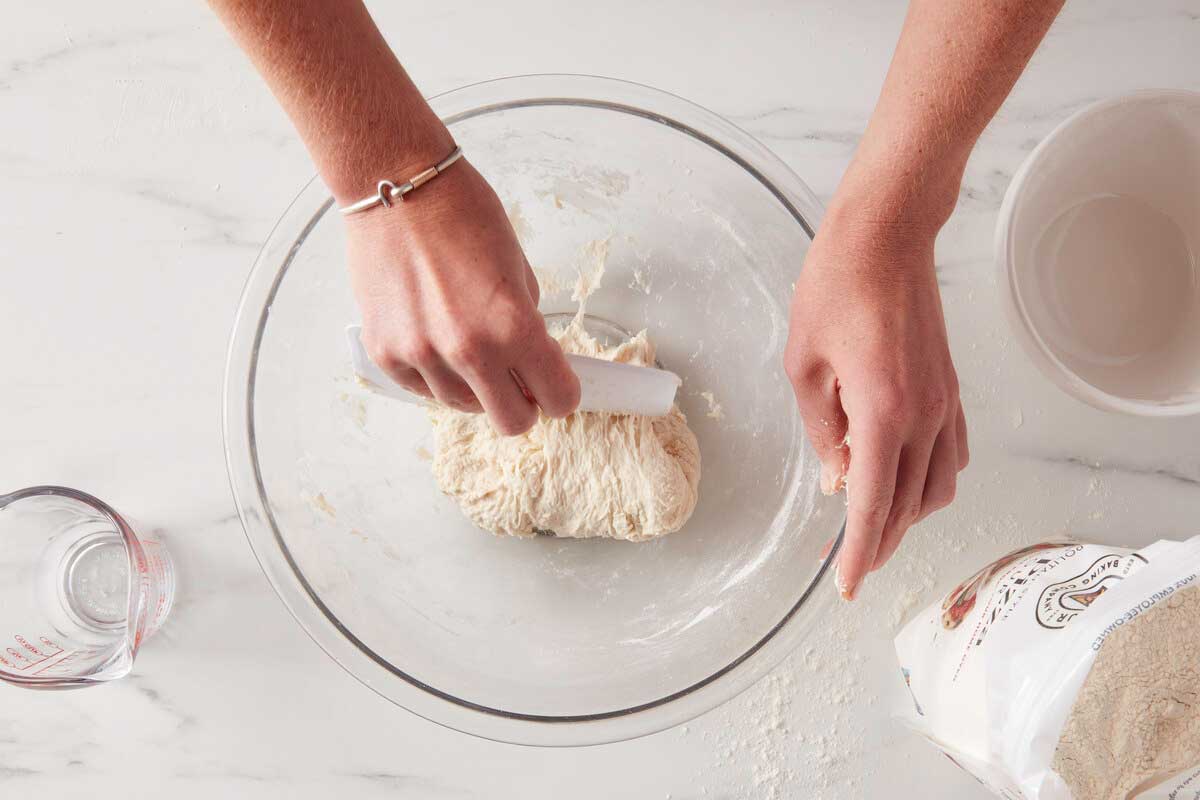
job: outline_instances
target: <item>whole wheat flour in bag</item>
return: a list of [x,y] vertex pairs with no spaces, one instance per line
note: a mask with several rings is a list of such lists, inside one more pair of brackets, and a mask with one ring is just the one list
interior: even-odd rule
[[1018,550],[985,567],[909,622],[895,640],[902,671],[914,700],[913,726],[999,796],[1019,800],[1200,800],[1200,539],[1183,542],[1161,541],[1139,550],[1067,541],[1045,542]]
[[1196,764],[1200,738],[1200,587],[1190,587],[1177,592],[1133,622],[1113,632],[1104,643],[1076,699],[1059,740],[1052,765],[1077,799],[1120,800]]

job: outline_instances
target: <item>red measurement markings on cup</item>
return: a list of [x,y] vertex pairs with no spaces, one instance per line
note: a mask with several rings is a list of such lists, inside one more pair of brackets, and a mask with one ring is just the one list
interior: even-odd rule
[[20,634],[13,637],[16,646],[9,646],[0,657],[0,665],[14,672],[22,672],[32,675],[37,675],[61,665],[72,658],[77,651],[64,649],[48,637],[39,637],[36,645]]

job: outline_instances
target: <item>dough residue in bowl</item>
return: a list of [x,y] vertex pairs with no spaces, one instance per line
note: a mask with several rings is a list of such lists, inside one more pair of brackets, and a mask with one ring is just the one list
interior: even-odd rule
[[[680,530],[695,509],[700,472],[699,444],[677,405],[663,417],[585,412],[577,412],[561,420],[541,416],[529,432],[512,438],[497,434],[484,414],[468,414],[437,405],[429,411],[437,440],[432,469],[441,490],[457,501],[465,514],[478,526],[495,534],[528,537],[543,532],[574,538],[604,537],[633,541],[653,539]],[[654,366],[656,351],[644,332],[615,347],[604,347],[583,329],[578,318],[556,337],[566,352],[644,366]]]

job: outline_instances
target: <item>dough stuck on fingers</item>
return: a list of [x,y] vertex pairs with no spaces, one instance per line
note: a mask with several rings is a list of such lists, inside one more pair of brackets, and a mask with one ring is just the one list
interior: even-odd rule
[[[512,438],[496,434],[485,415],[466,414],[439,405],[430,411],[437,443],[432,468],[440,489],[458,502],[466,516],[483,529],[499,535],[529,537],[545,531],[571,538],[601,537],[634,541],[650,540],[679,530],[687,522],[697,504],[700,473],[699,445],[677,405],[665,417],[577,412],[561,420],[541,416],[530,432]],[[555,337],[566,352],[653,367],[656,351],[644,332],[615,347],[605,349],[583,329],[578,318]]]

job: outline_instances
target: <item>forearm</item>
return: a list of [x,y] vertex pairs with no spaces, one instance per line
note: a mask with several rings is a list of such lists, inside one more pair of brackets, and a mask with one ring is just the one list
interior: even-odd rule
[[321,175],[340,202],[347,202],[372,192],[377,180],[405,178],[444,158],[454,146],[450,134],[434,114],[387,45],[360,0],[209,0],[211,6],[257,68],[301,135]]
[[912,0],[882,93],[838,195],[868,206],[870,214],[883,223],[939,229],[952,212],[967,159],[980,134],[1003,102],[1063,4],[1064,0]]

